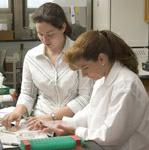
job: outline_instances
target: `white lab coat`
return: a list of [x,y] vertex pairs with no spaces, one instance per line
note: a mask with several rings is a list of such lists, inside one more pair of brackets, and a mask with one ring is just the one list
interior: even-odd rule
[[148,96],[138,76],[134,73],[125,67],[116,62],[113,66],[107,78],[96,81],[93,92],[90,102],[83,110],[79,112],[72,118],[64,117],[63,120],[72,125],[76,127],[76,134],[86,140],[94,140],[105,148],[105,150],[149,150],[149,101]]

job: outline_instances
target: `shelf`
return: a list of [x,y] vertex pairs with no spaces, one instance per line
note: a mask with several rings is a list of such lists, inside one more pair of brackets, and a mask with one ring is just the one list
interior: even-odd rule
[[[5,85],[10,85],[14,84],[13,80],[12,82],[5,82],[4,81]],[[21,82],[17,82],[16,84],[21,84]]]
[[20,68],[20,62],[15,60],[14,59],[14,58],[10,59],[5,62],[5,68],[4,66],[5,70],[4,75],[6,79],[5,78],[4,85],[9,86],[15,89],[21,84],[21,69],[17,69]]
[[[5,71],[5,74],[13,74],[13,72],[11,71]],[[20,70],[16,70],[16,73],[20,73]]]
[[31,41],[37,41],[38,42],[40,40],[36,39],[16,39],[14,40],[0,40],[0,42],[31,42],[29,41],[33,42]]
[[[13,70],[11,71],[5,71],[4,74],[13,74],[14,73]],[[15,74],[17,74],[21,72],[21,70],[15,70]]]

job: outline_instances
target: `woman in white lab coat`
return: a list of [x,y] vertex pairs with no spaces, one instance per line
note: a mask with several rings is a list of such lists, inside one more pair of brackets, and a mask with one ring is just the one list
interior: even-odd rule
[[43,131],[54,131],[58,135],[71,134],[75,134],[81,137],[86,140],[93,140],[104,147],[107,150],[149,150],[149,101],[148,96],[142,83],[138,76],[138,63],[135,55],[131,48],[119,37],[111,31],[102,30],[104,31],[90,31],[82,34],[75,42],[71,48],[67,51],[65,55],[65,59],[73,70],[80,69],[82,72],[83,76],[87,76],[93,79],[97,80],[94,86],[93,93],[91,97],[90,103],[81,111],[76,114],[73,118],[65,117],[63,119],[68,126],[58,125],[57,128],[44,128]]
[[37,34],[39,38],[42,43],[36,47],[28,51],[26,55],[24,60],[22,82],[21,93],[18,99],[17,105],[14,111],[10,114],[4,117],[1,123],[7,127],[10,127],[10,123],[15,120],[16,120],[18,124],[22,116],[26,113],[31,114],[32,110],[35,117],[30,118],[28,126],[32,129],[36,128],[36,123],[39,120],[57,120],[61,119],[64,115],[69,116],[73,116],[77,112],[87,105],[89,101],[92,89],[93,82],[88,78],[83,78],[81,72],[77,71],[73,71],[69,68],[68,64],[63,61],[62,58],[65,51],[68,47],[72,45],[73,41],[69,38],[71,34],[71,29],[69,25],[63,10],[60,6],[54,3],[48,3],[44,4],[37,9],[34,13],[32,17],[34,22],[36,26]]

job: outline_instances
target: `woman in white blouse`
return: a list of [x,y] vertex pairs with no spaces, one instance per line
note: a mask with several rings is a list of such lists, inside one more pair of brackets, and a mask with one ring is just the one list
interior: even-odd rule
[[[56,132],[57,135],[70,134],[75,134],[81,137],[86,140],[93,140],[104,147],[105,150],[149,150],[149,101],[148,96],[142,83],[137,74],[138,72],[138,63],[136,57],[134,53],[128,45],[120,38],[111,31],[90,31],[85,33],[84,33],[78,38],[70,49],[66,52],[65,59],[69,64],[72,69],[80,69],[83,75],[91,78],[97,80],[94,86],[93,93],[91,97],[90,103],[81,111],[76,114],[73,118],[65,117],[63,119],[67,125],[67,126],[62,125],[58,125],[57,128],[45,128],[42,130],[47,131],[51,130]],[[68,127],[69,123],[70,127]]]
[[21,117],[26,113],[31,114],[32,110],[35,117],[32,117],[29,121],[29,126],[31,130],[35,127],[38,120],[55,120],[60,119],[64,116],[73,116],[77,112],[87,105],[89,101],[92,89],[93,82],[88,78],[84,78],[79,71],[73,71],[69,68],[68,64],[65,63],[62,58],[65,51],[68,47],[72,45],[73,41],[69,38],[71,34],[71,28],[68,23],[66,17],[62,8],[58,5],[54,3],[49,3],[44,4],[37,9],[34,13],[32,17],[34,22],[36,26],[37,33],[39,38],[42,43],[36,47],[28,51],[25,57],[23,68],[22,84],[21,89],[21,93],[18,99],[16,108],[13,112],[3,118],[2,123],[5,127],[10,127],[10,123],[15,120],[18,126]]

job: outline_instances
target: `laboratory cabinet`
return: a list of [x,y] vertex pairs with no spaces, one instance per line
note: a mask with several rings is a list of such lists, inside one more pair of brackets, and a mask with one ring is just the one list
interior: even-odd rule
[[7,57],[4,64],[4,75],[5,77],[4,84],[10,87],[15,89],[19,89],[21,82],[21,73],[22,75],[21,71],[22,73],[21,69],[22,70],[21,68],[20,61],[16,60],[15,57],[12,57],[8,59]]
[[0,41],[0,45],[1,45],[0,49],[6,51],[6,53],[3,64],[3,73],[5,77],[4,84],[5,85],[6,85],[17,90],[21,89],[20,88],[21,83],[22,71],[23,63],[26,52],[30,49],[36,46],[40,43],[38,40],[23,40],[25,41],[19,40],[15,40],[13,41]]

